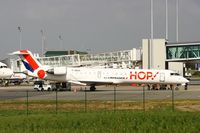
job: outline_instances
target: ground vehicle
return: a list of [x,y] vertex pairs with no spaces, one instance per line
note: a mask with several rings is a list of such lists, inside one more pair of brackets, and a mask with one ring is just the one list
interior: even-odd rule
[[63,83],[57,82],[53,83],[51,83],[52,87],[52,90],[56,90],[55,91],[57,90],[62,91],[71,91],[71,83],[61,82]]
[[52,90],[52,88],[51,84],[47,83],[49,82],[40,81],[42,80],[38,81],[35,81],[34,84],[34,89],[38,90],[36,91],[41,91],[48,90],[48,91]]

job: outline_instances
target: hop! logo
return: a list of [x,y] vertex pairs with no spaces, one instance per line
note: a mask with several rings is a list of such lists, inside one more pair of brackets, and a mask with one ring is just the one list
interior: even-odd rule
[[153,72],[147,72],[141,71],[139,72],[135,71],[134,74],[131,70],[130,75],[130,79],[134,79],[138,80],[136,79],[143,80],[154,80],[158,74],[160,72],[156,72],[154,75]]

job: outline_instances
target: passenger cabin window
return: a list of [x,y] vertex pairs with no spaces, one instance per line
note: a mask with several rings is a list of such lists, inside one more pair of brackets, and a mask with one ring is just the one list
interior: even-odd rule
[[170,73],[171,76],[176,75],[174,76],[179,76],[179,74],[177,73]]

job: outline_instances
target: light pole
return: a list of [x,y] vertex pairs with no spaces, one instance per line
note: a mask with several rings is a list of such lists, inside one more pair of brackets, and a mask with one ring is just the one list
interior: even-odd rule
[[19,48],[21,51],[21,47],[22,37],[22,29],[19,25],[18,27],[19,35]]
[[151,69],[153,66],[153,57],[152,59],[153,55],[154,50],[153,52],[153,46],[154,32],[154,22],[153,9],[153,0],[149,1],[152,2],[150,4],[151,12],[151,16],[150,14],[151,18],[151,23],[150,21],[151,25],[151,31],[150,35],[151,33],[150,46],[150,51],[149,49],[150,55],[149,53],[150,57],[150,61],[149,68],[147,69]]
[[176,0],[176,40],[178,43],[179,39],[179,0]]
[[166,0],[166,15],[165,13],[166,17],[165,15],[166,19],[166,37],[165,38],[168,42],[168,0]]
[[43,56],[44,52],[44,40],[45,42],[44,32],[45,31],[41,30],[42,40],[42,47],[41,56]]
[[63,39],[61,35],[59,35],[60,45],[60,49],[63,50]]

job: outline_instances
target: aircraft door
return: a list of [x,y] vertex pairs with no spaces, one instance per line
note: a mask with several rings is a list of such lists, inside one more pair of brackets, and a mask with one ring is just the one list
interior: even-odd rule
[[101,71],[98,71],[97,74],[97,78],[100,79],[101,77]]
[[160,73],[160,82],[164,82],[165,80],[165,73]]

